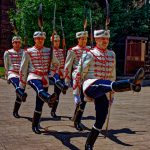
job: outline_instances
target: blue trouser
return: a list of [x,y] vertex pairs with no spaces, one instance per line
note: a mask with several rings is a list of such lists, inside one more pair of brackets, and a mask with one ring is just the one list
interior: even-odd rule
[[109,101],[106,96],[105,93],[104,95],[99,97],[100,98],[95,99],[95,106],[96,116],[96,120],[94,126],[99,129],[103,129],[102,128],[104,124],[108,113]]
[[109,102],[106,96],[106,93],[112,91],[111,85],[112,83],[112,81],[108,80],[98,80],[96,81],[86,89],[85,94],[90,97],[94,99],[95,99],[95,103],[96,119],[94,126],[99,129],[102,129],[103,125],[105,122],[107,116],[109,104]]
[[87,88],[85,92],[86,92],[86,96],[87,95],[90,97],[95,99],[100,97],[101,96],[105,95],[105,93],[107,93],[111,91],[112,91],[111,85],[112,83],[112,81],[108,80],[97,80]]
[[61,92],[61,90],[56,84],[57,81],[61,81],[61,82],[64,86],[65,82],[64,84],[64,79],[60,79],[60,76],[58,74],[54,74],[54,76],[49,78],[49,81],[53,83],[54,85],[54,91],[57,95],[57,99],[53,107],[52,108],[51,112],[56,112],[57,107],[59,103],[59,99]]
[[28,84],[36,91],[36,102],[35,111],[40,112],[42,112],[43,104],[44,106],[44,101],[42,100],[41,99],[38,95],[39,92],[43,90],[43,91],[48,92],[48,87],[43,87],[42,81],[38,79],[33,79],[29,81],[28,80]]
[[53,83],[54,85],[54,91],[57,95],[57,99],[59,102],[59,98],[61,91],[60,87],[59,89],[58,86],[56,84],[57,81],[61,81],[62,84],[65,85],[64,79],[61,79],[59,75],[57,74],[58,73],[54,74],[54,76],[49,78],[49,81]]
[[[15,89],[19,88],[19,78],[15,77],[11,78],[8,80],[11,82]],[[16,102],[20,104],[22,103],[20,102],[22,102],[20,98],[16,95]]]
[[19,78],[15,77],[11,78],[9,80],[15,88],[15,89],[19,88]]
[[49,78],[50,82],[53,82],[51,83],[55,84],[57,80],[60,80],[60,76],[56,73],[53,75],[54,76]]
[[52,82],[54,85],[54,91],[57,95],[57,101],[59,101],[59,98],[61,91],[56,85],[56,83],[55,85],[56,81],[60,80],[64,85],[64,80],[62,78],[61,80],[58,74],[54,74],[54,76],[49,78],[50,82]]

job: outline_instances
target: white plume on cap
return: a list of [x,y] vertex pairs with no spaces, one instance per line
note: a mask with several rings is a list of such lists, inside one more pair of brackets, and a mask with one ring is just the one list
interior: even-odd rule
[[46,33],[45,32],[38,31],[34,32],[33,37],[33,38],[40,37],[44,37],[46,40]]
[[94,38],[103,37],[110,38],[110,30],[94,30]]
[[[60,40],[60,36],[58,35],[54,35],[54,40]],[[51,35],[50,41],[52,41],[52,37]]]
[[76,33],[76,38],[87,37],[88,37],[88,31],[81,31]]
[[21,43],[21,37],[19,36],[14,36],[12,39],[12,43],[15,41],[20,41]]

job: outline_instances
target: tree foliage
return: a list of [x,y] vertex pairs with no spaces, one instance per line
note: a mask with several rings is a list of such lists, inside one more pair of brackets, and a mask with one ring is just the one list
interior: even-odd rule
[[[62,17],[63,21],[64,30],[66,39],[67,48],[71,46],[75,45],[76,41],[75,37],[75,33],[83,30],[84,12],[84,6],[86,2],[86,7],[88,9],[87,14],[87,18],[88,24],[87,29],[90,34],[90,28],[89,11],[91,8],[92,12],[93,26],[93,30],[96,29],[104,28],[105,24],[106,13],[106,9],[105,0],[99,1],[89,0],[85,1],[79,0],[74,1],[70,0],[63,0],[65,1],[57,0],[16,0],[16,10],[10,10],[10,20],[16,20],[17,26],[19,29],[19,34],[23,37],[28,36],[28,45],[33,45],[33,32],[39,30],[37,21],[38,19],[38,8],[40,3],[44,4],[43,5],[43,10],[44,30],[47,35],[47,39],[45,45],[48,46],[51,44],[49,39],[52,34],[53,30],[53,20],[54,8],[55,2],[57,6],[56,11],[56,30],[59,35],[61,35],[60,16]],[[110,6],[110,19],[111,21],[109,27],[111,31],[111,47],[118,38],[128,35],[143,36],[148,36],[149,30],[148,24],[149,20],[149,4],[139,4],[139,0],[109,0]]]

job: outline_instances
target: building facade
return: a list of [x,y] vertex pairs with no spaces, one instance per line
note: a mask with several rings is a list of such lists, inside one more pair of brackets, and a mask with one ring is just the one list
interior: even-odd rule
[[117,70],[117,76],[131,76],[139,69],[137,68],[144,67],[145,69],[145,73],[146,73],[145,77],[149,79],[150,79],[150,43],[147,37],[128,36],[126,37],[120,38],[119,41],[116,42],[114,48],[116,55],[117,64],[116,62]]
[[0,66],[3,66],[3,57],[4,51],[8,49],[12,46],[11,44],[12,32],[12,28],[10,22],[8,13],[11,8],[15,8],[15,0],[1,0],[0,3]]

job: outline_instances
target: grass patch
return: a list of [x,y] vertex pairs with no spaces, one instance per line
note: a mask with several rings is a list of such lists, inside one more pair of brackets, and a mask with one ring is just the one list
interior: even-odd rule
[[5,75],[5,71],[4,67],[0,67],[0,77],[4,77]]

